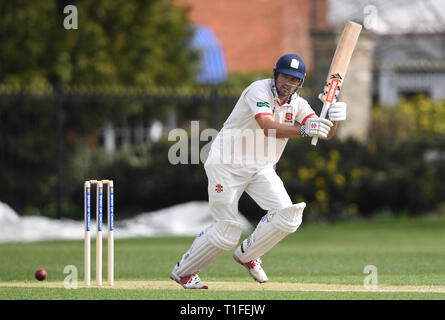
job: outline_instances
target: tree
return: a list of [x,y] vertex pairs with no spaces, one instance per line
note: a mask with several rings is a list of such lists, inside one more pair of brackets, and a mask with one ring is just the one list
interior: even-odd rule
[[[187,13],[185,9],[175,7],[170,0],[139,0],[25,1],[0,1],[0,4],[0,91],[0,181],[0,201],[6,201],[21,213],[28,205],[46,213],[54,213],[54,190],[57,183],[57,166],[73,153],[73,137],[86,137],[103,124],[109,114],[123,117],[130,112],[136,112],[140,106],[135,103],[100,103],[82,100],[62,100],[61,90],[68,91],[79,87],[96,89],[100,87],[129,86],[146,87],[192,83],[196,55],[187,45],[191,32],[188,27]],[[75,5],[78,15],[78,29],[65,29],[63,22],[67,15],[62,12],[67,5]],[[57,147],[56,140],[64,145],[65,157],[60,156],[61,148]]]
[[[2,42],[0,49],[0,83],[27,85],[40,82],[60,81],[64,84],[83,84],[88,85],[109,84],[132,85],[173,85],[192,81],[193,54],[187,47],[187,40],[191,36],[185,9],[176,7],[168,0],[139,1],[135,0],[85,0],[81,1],[5,1],[0,3],[0,38]],[[63,19],[67,16],[63,12],[64,5],[75,4],[78,12],[78,29],[66,30],[63,25]]]

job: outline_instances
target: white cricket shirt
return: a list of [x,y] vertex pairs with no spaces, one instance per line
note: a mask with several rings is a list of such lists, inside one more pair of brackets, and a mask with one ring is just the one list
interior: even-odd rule
[[273,115],[275,121],[282,124],[293,126],[295,121],[304,124],[307,118],[316,114],[306,100],[298,96],[289,103],[281,105],[273,85],[273,78],[255,81],[243,91],[232,112],[224,124],[211,146],[208,161],[224,164],[233,173],[244,176],[249,176],[269,166],[275,165],[280,158],[289,138],[277,138],[265,135],[255,118],[261,115],[268,114]]

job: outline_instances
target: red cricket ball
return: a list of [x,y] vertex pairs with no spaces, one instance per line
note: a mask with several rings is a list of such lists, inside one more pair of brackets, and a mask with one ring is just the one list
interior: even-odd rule
[[45,269],[40,269],[36,271],[35,276],[37,280],[42,281],[46,279],[47,277],[47,273]]

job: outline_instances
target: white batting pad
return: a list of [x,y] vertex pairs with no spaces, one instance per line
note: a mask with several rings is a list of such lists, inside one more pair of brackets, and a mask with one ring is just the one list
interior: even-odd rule
[[287,233],[292,233],[296,231],[302,222],[302,217],[303,211],[306,206],[305,202],[300,202],[302,203],[295,204],[289,207],[276,211],[271,221],[272,224],[277,228]]
[[221,249],[226,251],[231,249],[235,247],[238,243],[242,232],[242,226],[239,222],[222,220],[216,222],[210,226],[207,232],[208,239],[212,244]]
[[306,204],[302,202],[280,210],[272,210],[262,218],[254,232],[246,239],[241,244],[235,251],[235,255],[243,262],[248,262],[262,256],[287,235],[297,230],[302,221],[302,214]]
[[201,271],[206,266],[220,256],[224,252],[231,249],[237,245],[242,231],[242,227],[240,223],[231,221],[217,221],[208,227],[199,234],[192,244],[191,248],[184,254],[178,266],[177,264],[172,272],[177,276],[182,277]]

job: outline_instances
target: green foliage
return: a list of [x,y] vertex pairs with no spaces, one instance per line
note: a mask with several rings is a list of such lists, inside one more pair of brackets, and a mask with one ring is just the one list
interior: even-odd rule
[[[97,132],[109,119],[120,121],[132,114],[144,112],[148,107],[141,103],[132,101],[88,100],[78,99],[74,96],[58,95],[62,89],[69,94],[75,94],[80,88],[115,87],[136,87],[185,85],[193,83],[193,76],[198,56],[186,45],[191,35],[185,9],[178,8],[169,0],[140,1],[136,0],[115,1],[101,0],[63,1],[50,0],[46,1],[0,1],[0,8],[0,96],[0,162],[1,200],[6,202],[19,212],[27,214],[39,213],[54,216],[56,212],[55,196],[57,181],[57,168],[61,165],[66,174],[61,205],[66,216],[78,214],[78,199],[70,199],[74,187],[69,184],[76,172],[69,172],[70,165],[67,160],[73,158],[78,144]],[[67,15],[63,13],[64,6],[71,4],[76,5],[78,14],[78,29],[66,30],[63,23]],[[151,104],[152,114],[160,114],[164,112]],[[57,141],[63,147],[58,150]]]
[[369,216],[378,211],[387,210],[397,213],[415,214],[436,209],[444,202],[442,196],[445,191],[445,158],[428,159],[427,153],[433,151],[440,155],[445,152],[445,141],[441,139],[419,139],[397,143],[382,142],[372,148],[352,140],[341,142],[337,140],[321,141],[315,150],[306,140],[293,140],[289,142],[283,157],[278,164],[277,170],[294,202],[305,201],[308,205],[305,212],[310,219],[334,220],[352,217],[358,215]]
[[[320,141],[316,149],[305,139],[290,141],[277,167],[277,171],[294,203],[303,201],[307,203],[305,211],[305,220],[332,220],[347,219],[360,216],[368,217],[380,212],[389,211],[401,215],[411,215],[440,209],[444,204],[443,195],[445,191],[445,158],[428,159],[427,154],[432,150],[445,155],[445,141],[436,139],[432,140],[422,140],[393,144],[381,144],[373,149],[352,140],[341,142],[337,140]],[[73,207],[78,206],[77,215],[81,210],[81,187],[84,180],[94,177],[104,177],[116,180],[116,200],[120,215],[133,215],[139,212],[155,210],[175,204],[196,200],[207,200],[207,178],[202,164],[182,164],[172,165],[168,160],[169,149],[175,142],[161,141],[155,144],[125,148],[111,155],[100,149],[93,150],[87,145],[80,146],[71,160],[68,169],[69,201]],[[243,197],[240,202],[239,209],[249,220],[256,221],[265,213],[249,197]]]
[[194,54],[185,46],[191,34],[187,26],[186,10],[175,7],[170,1],[164,0],[140,1],[132,0],[128,1],[85,0],[74,2],[78,10],[78,29],[65,30],[63,20],[67,15],[63,13],[64,5],[69,4],[62,1],[9,1],[0,3],[0,39],[2,43],[0,50],[0,83],[26,85],[35,83],[50,84],[57,82],[64,84],[86,84],[93,85],[108,84],[142,85],[155,84],[160,85],[184,83],[192,81]]
[[229,73],[228,78],[225,84],[224,84],[226,87],[237,88],[241,89],[241,91],[243,90],[254,81],[269,78],[273,77],[272,76],[272,72],[273,66],[271,66],[271,71],[267,72],[253,72],[245,73],[247,72],[241,73],[233,72]]
[[[303,201],[307,203],[305,220],[332,220],[345,219],[361,216],[368,217],[380,212],[393,212],[399,215],[414,215],[441,209],[444,205],[445,183],[445,141],[439,138],[422,139],[394,143],[386,140],[371,148],[353,140],[342,142],[338,140],[320,141],[315,150],[307,139],[291,139],[277,167],[277,171],[294,203]],[[142,212],[155,210],[176,204],[196,200],[207,200],[207,178],[202,164],[171,164],[168,159],[169,148],[177,142],[166,142],[165,138],[157,143],[123,148],[112,154],[101,148],[92,148],[88,139],[73,145],[72,155],[67,161],[65,173],[63,215],[72,218],[80,218],[82,214],[82,188],[84,180],[96,178],[108,178],[116,181],[116,210],[122,218]],[[18,158],[16,163],[22,171],[1,170],[2,180],[11,182],[2,192],[3,199],[13,199],[20,205],[20,200],[25,199],[21,213],[55,216],[55,197],[54,193],[56,178],[52,170],[40,171],[42,167],[39,163],[23,162]],[[257,221],[264,213],[254,202],[243,197],[238,208],[250,220]],[[41,148],[46,152],[45,141],[41,141]],[[27,176],[25,182],[19,179]],[[207,143],[203,140],[200,147]],[[21,145],[27,142],[17,141]]]
[[121,217],[130,216],[140,213],[164,208],[176,204],[196,200],[207,200],[207,186],[205,172],[202,164],[176,165],[170,165],[168,158],[168,150],[175,142],[164,141],[152,144],[146,144],[134,147],[125,147],[114,153],[108,153],[102,148],[93,149],[87,144],[79,144],[76,149],[75,156],[69,160],[67,175],[68,188],[66,191],[71,204],[78,209],[73,212],[64,212],[65,215],[70,215],[74,218],[81,218],[80,214],[83,210],[81,199],[84,181],[95,178],[111,179],[115,181],[115,197],[117,214]]
[[441,101],[434,101],[423,95],[418,95],[410,99],[401,98],[396,106],[378,106],[372,110],[372,126],[370,132],[370,143],[375,144],[379,141],[387,139],[396,140],[404,140],[416,138],[427,137],[438,135],[445,135],[445,99]]

